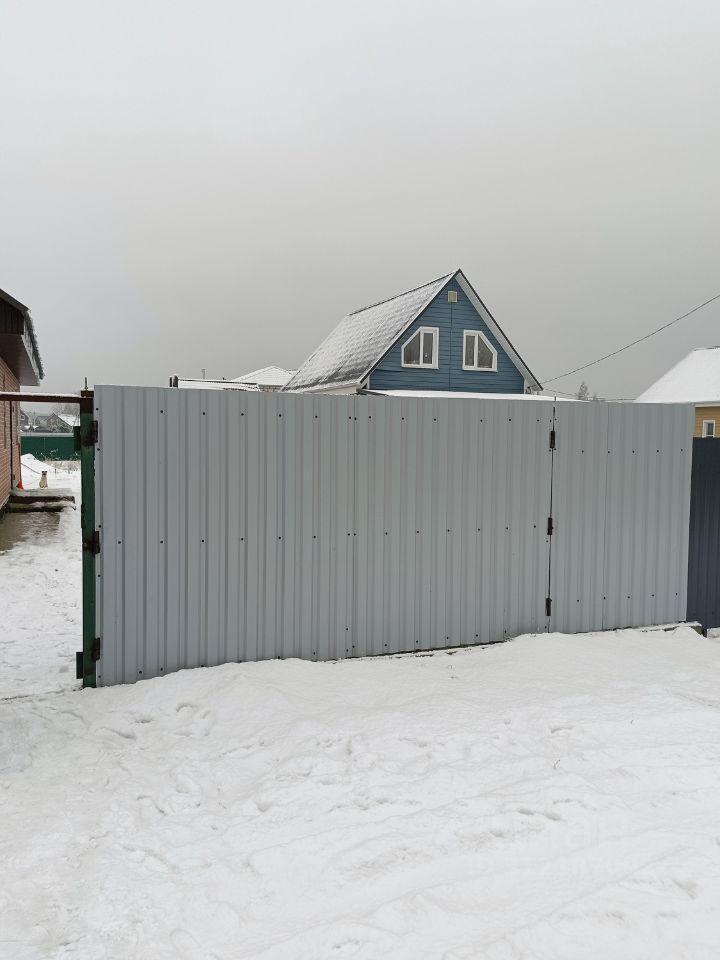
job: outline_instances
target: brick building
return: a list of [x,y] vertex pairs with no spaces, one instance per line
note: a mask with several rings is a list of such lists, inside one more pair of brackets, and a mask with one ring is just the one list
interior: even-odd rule
[[[21,386],[37,386],[44,375],[32,319],[28,308],[0,289],[0,391],[17,392]],[[1,402],[0,407],[0,515],[4,510],[12,488],[18,481],[20,474],[20,421],[18,404]]]

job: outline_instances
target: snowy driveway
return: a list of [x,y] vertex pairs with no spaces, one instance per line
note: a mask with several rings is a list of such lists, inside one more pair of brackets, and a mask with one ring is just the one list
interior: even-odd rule
[[[79,576],[58,535],[58,562],[38,580],[13,574],[6,554],[0,556],[0,610],[15,610],[3,631],[3,698],[0,702],[0,957],[4,960],[103,960],[343,958],[609,960],[613,958],[717,958],[720,930],[720,644],[691,632],[526,637],[504,645],[455,653],[336,663],[269,662],[190,671],[126,687],[77,691],[72,677]],[[15,651],[15,642],[38,658],[39,669]],[[53,668],[45,689],[36,677]],[[61,650],[71,673],[61,675]]]

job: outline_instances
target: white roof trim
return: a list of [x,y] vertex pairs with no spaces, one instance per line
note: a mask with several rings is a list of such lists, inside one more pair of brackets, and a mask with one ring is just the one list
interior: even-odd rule
[[657,405],[691,406],[697,408],[704,407],[711,408],[716,407],[720,407],[720,401],[716,399],[712,400],[650,400],[636,399],[629,401],[619,401],[622,402],[632,402],[637,404],[659,406]]
[[501,345],[516,367],[523,375],[527,383],[534,386],[538,389],[542,389],[542,385],[532,373],[519,355],[490,312],[478,296],[461,270],[458,270],[455,276],[461,288]]

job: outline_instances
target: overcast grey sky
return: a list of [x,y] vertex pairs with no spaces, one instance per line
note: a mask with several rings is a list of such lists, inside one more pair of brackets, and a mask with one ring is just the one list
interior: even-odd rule
[[[405,2],[389,0],[254,3],[174,0],[1,0],[0,5],[0,286],[32,307],[50,390],[76,390],[82,381],[166,384],[168,375],[233,377],[269,362],[296,367],[345,312],[461,267],[541,380],[607,351],[720,292],[720,55],[720,4],[714,1],[557,2]],[[634,396],[693,346],[720,343],[720,304],[715,304],[667,332],[582,376],[603,396]],[[558,383],[562,389],[576,389],[580,376]]]

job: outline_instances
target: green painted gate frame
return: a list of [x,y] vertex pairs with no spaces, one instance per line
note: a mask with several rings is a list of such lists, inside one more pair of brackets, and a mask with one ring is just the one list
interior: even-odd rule
[[96,638],[96,555],[99,549],[99,538],[95,530],[95,444],[97,440],[97,425],[94,419],[94,391],[82,390],[80,405],[80,425],[75,431],[76,443],[80,453],[81,477],[82,578],[82,651],[77,654],[77,677],[83,681],[83,687],[96,687],[96,662],[99,657],[99,642]]

